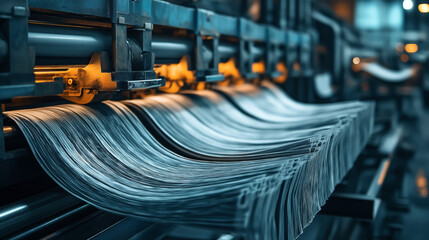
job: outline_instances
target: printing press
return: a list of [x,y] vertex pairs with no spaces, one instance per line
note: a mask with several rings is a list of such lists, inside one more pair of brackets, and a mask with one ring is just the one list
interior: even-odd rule
[[[87,1],[5,0],[0,2],[0,127],[0,239],[208,239],[403,239],[414,234],[416,240],[427,235],[429,220],[426,172],[429,166],[425,154],[428,133],[426,125],[429,87],[426,67],[428,63],[423,3],[408,9],[408,1],[264,0],[93,0]],[[410,34],[410,24],[402,26],[397,36],[381,30],[364,31],[367,15],[375,11],[374,4],[380,4],[393,11],[399,7],[405,23],[423,21],[423,25]],[[354,25],[346,19],[351,13],[355,14]],[[377,16],[388,24],[395,19]]]

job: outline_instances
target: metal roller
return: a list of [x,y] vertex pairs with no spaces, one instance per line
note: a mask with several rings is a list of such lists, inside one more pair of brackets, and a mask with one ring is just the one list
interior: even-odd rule
[[37,223],[41,219],[53,217],[72,209],[84,205],[80,200],[66,193],[66,192],[54,189],[49,191],[30,197],[19,202],[16,202],[7,206],[0,208],[0,217],[4,220],[0,222],[0,238],[6,237],[10,234],[24,228],[29,227]]
[[[30,24],[28,37],[29,39],[29,45],[35,48],[36,57],[61,58],[67,57],[72,58],[90,58],[94,52],[106,51],[111,52],[111,31],[102,29],[93,29],[64,27]],[[185,55],[190,55],[194,49],[194,42],[192,39],[178,38],[153,35],[152,42],[152,50],[155,54],[156,58],[156,63],[170,63],[177,62]],[[221,61],[226,61],[238,53],[238,47],[236,44],[221,42],[218,49],[220,54]],[[260,59],[262,57],[264,50],[255,46],[252,50],[256,59]],[[212,53],[208,49],[206,58],[210,58]]]

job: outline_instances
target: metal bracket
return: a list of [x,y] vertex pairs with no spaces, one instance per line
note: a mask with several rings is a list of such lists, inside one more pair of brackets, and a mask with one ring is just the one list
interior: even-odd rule
[[195,12],[196,17],[195,40],[195,50],[194,57],[195,69],[195,73],[196,81],[198,82],[202,81],[211,82],[224,81],[224,76],[218,73],[218,65],[220,61],[219,48],[219,34],[215,31],[216,27],[212,24],[211,17],[214,13],[213,12],[201,9],[197,9]]
[[[160,87],[165,85],[165,78],[156,78],[156,73],[149,71],[134,71],[132,72],[116,72],[112,73],[112,80],[117,80],[117,89],[124,91],[132,91],[146,89],[151,88]],[[123,79],[131,79],[125,81]]]
[[252,53],[253,45],[253,41],[248,37],[247,36],[247,29],[251,26],[248,24],[248,20],[244,19],[245,18],[240,18],[239,21],[239,50],[238,67],[243,78],[248,79],[253,79],[258,77],[258,74],[253,72],[252,70],[252,66],[255,61],[254,62],[254,57]]
[[297,76],[300,73],[294,68],[294,64],[298,61],[298,53],[299,35],[297,32],[290,30],[287,33],[287,41],[285,59],[286,66],[288,70],[290,76],[293,77]]
[[283,32],[272,27],[267,27],[266,30],[267,42],[266,40],[265,62],[265,70],[267,77],[272,78],[270,79],[276,78],[281,76],[282,74],[281,72],[277,71],[277,64],[280,60],[282,53],[280,49],[280,45],[285,41],[285,37],[283,34]]
[[[156,74],[153,70],[154,59],[154,55],[151,51],[151,46],[153,25],[151,19],[151,8],[152,0],[138,1],[132,1],[112,0],[111,20],[112,22],[112,47],[114,70],[112,73],[112,80],[117,81],[117,90],[126,91],[150,88],[157,87],[165,85],[165,81],[161,78],[156,79]],[[134,26],[129,30],[127,26]]]
[[34,61],[34,51],[31,51],[28,44],[28,22],[29,10],[27,0],[14,0],[10,1],[0,1],[0,19],[3,23],[0,29],[0,44],[2,49],[0,59],[3,59],[4,63],[0,65],[0,100],[13,98],[19,96],[30,96],[34,94],[34,80],[35,78],[33,73]]
[[329,199],[326,204],[322,207],[321,214],[326,214],[338,216],[350,217],[362,219],[372,220],[376,217],[380,204],[380,199],[360,194],[334,193]]
[[313,74],[312,67],[312,53],[311,55],[312,47],[312,41],[310,33],[301,33],[300,36],[299,53],[299,57],[298,57],[301,67],[301,69],[306,69],[302,73],[303,76],[307,77],[312,75]]
[[[337,189],[330,197],[321,210],[322,214],[350,217],[371,220],[375,219],[382,199],[377,198],[383,185],[394,155],[403,133],[402,125],[385,134],[379,148],[375,150],[377,155],[388,155],[380,161],[371,178],[368,187],[364,193],[352,193],[342,192],[341,189]],[[346,182],[348,178],[359,179],[357,175],[351,175],[350,177],[346,177]],[[359,174],[363,169],[357,169],[360,171],[351,172],[351,174]]]

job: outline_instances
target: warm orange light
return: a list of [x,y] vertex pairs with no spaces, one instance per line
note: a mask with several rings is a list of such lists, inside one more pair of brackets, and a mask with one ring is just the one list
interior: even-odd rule
[[422,13],[428,13],[429,11],[429,4],[425,3],[421,4],[418,5],[418,10]]
[[62,77],[65,84],[65,88],[62,93],[57,95],[70,101],[80,104],[86,104],[92,101],[99,91],[104,91],[115,92],[117,89],[117,82],[112,80],[111,73],[101,71],[101,57],[100,53],[94,53],[88,65],[51,66],[37,66],[34,68],[35,80],[36,83],[54,82],[56,78]]
[[252,72],[258,73],[262,74],[265,73],[265,65],[263,61],[259,61],[261,62],[256,62],[252,64]]
[[223,74],[226,78],[229,77],[236,79],[241,78],[241,75],[239,71],[236,67],[235,62],[233,58],[230,59],[230,60],[224,63],[219,63],[218,68],[219,73]]
[[388,170],[390,165],[390,160],[389,158],[386,162],[385,161],[382,169],[382,172],[380,174],[377,183],[378,181],[378,185],[382,185],[386,176]]
[[197,90],[202,90],[206,88],[206,82],[202,82],[204,81],[200,82],[197,82],[195,88]]
[[358,65],[354,64],[351,66],[352,70],[352,71],[357,72],[358,72],[362,69],[362,65]]
[[352,61],[354,62],[352,63],[356,65],[359,64],[361,60],[360,59],[359,57],[354,57]]
[[168,80],[185,80],[188,82],[192,82],[194,78],[193,72],[188,70],[188,65],[186,57],[184,55],[178,64],[165,64],[155,68],[154,71],[158,74],[165,77]]
[[253,21],[256,21],[260,19],[261,7],[261,1],[252,1],[252,2],[249,8],[248,7],[248,12],[247,12],[250,17],[251,17]]
[[300,72],[301,69],[300,64],[299,62],[294,62],[293,65],[293,70],[296,72]]
[[424,170],[421,168],[420,168],[416,177],[416,185],[420,196],[424,198],[428,197],[428,182],[426,177],[425,174]]
[[280,84],[286,82],[288,74],[288,70],[283,62],[279,62],[276,67],[278,72],[282,73],[281,76],[275,78],[274,81]]
[[402,54],[400,57],[401,61],[405,63],[409,61],[409,56],[406,54]]
[[178,92],[183,86],[185,82],[189,83],[193,82],[194,78],[193,72],[188,69],[188,65],[187,61],[186,56],[183,56],[179,63],[175,64],[165,64],[155,67],[154,70],[158,76],[164,76],[166,79],[166,84],[164,87],[160,87],[159,89],[166,92],[173,93]]
[[409,53],[414,53],[418,51],[418,45],[416,44],[406,44],[405,47],[405,51]]

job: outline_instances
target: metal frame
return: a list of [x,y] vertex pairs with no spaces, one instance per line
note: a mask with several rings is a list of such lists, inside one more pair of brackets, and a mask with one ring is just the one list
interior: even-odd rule
[[[275,77],[279,74],[276,70],[276,64],[287,56],[297,56],[298,45],[311,44],[305,41],[297,41],[293,38],[294,47],[288,47],[289,32],[286,28],[287,19],[299,17],[289,11],[288,1],[283,0],[279,1],[280,8],[275,10],[273,1],[268,1],[264,4],[261,23],[256,23],[243,18],[239,18],[218,14],[214,12],[202,9],[185,7],[158,0],[138,0],[128,1],[112,0],[76,1],[72,4],[65,0],[56,1],[52,3],[48,1],[28,0],[29,8],[62,13],[85,15],[104,21],[108,19],[112,26],[112,49],[114,72],[111,78],[117,82],[135,80],[135,64],[133,65],[135,54],[129,54],[127,39],[130,35],[138,39],[138,44],[142,50],[142,59],[138,61],[140,66],[138,78],[149,79],[156,79],[155,74],[152,69],[154,56],[151,50],[152,33],[153,25],[170,27],[188,30],[195,34],[195,47],[194,54],[190,56],[191,64],[191,70],[195,70],[196,81],[220,81],[224,79],[222,75],[218,75],[217,64],[220,60],[219,49],[219,38],[226,36],[238,39],[238,48],[237,65],[244,78],[255,78],[259,75],[252,72],[252,65],[255,61],[252,53],[255,43],[262,44],[265,48],[264,60],[266,65],[266,71],[263,77]],[[300,6],[309,1],[297,1],[291,5]],[[277,21],[272,20],[272,15],[278,15]],[[159,81],[151,85],[154,87],[159,86]],[[131,90],[126,88],[119,87],[118,90]],[[311,48],[311,45],[302,48],[304,49]],[[297,32],[298,38],[301,33]],[[280,11],[275,14],[274,11]]]
[[34,82],[33,65],[32,59],[34,54],[28,46],[28,23],[29,9],[28,9],[26,0],[14,0],[12,1],[4,1],[0,2],[0,39],[1,45],[6,45],[6,51],[0,57],[2,64],[0,67],[0,99],[8,99],[19,95],[28,96],[33,95],[35,86]]
[[[384,135],[382,140],[378,147],[373,154],[381,158],[377,165],[376,169],[370,180],[368,187],[364,193],[356,193],[344,192],[340,189],[336,190],[329,198],[325,205],[321,208],[321,213],[329,215],[350,217],[368,220],[373,220],[376,218],[380,205],[383,200],[378,196],[390,167],[392,161],[403,133],[403,126],[399,124],[399,126],[391,130]],[[357,179],[357,175],[346,177],[346,183],[348,178]]]
[[[304,66],[311,67],[310,57],[312,45],[311,36],[306,32],[297,30],[300,17],[306,11],[294,12],[307,4],[305,9],[310,7],[309,1],[285,0],[277,1],[278,7],[274,6],[274,1],[268,1],[264,3],[261,21],[257,23],[242,17],[231,17],[203,9],[186,7],[158,0],[134,0],[130,1],[116,0],[69,1],[65,0],[52,1],[36,0],[12,0],[0,2],[0,75],[0,102],[7,102],[17,96],[33,96],[56,95],[63,93],[68,88],[63,77],[57,77],[51,82],[35,83],[34,68],[37,52],[29,42],[29,23],[30,10],[47,17],[48,21],[54,21],[60,16],[60,23],[80,23],[84,21],[110,27],[111,45],[111,60],[105,52],[94,52],[92,57],[100,56],[95,66],[104,77],[108,73],[110,80],[116,83],[116,91],[129,91],[163,86],[166,81],[162,78],[157,78],[153,68],[156,57],[153,51],[152,31],[154,27],[167,27],[185,30],[194,35],[194,50],[190,57],[190,68],[195,71],[196,81],[219,82],[225,78],[218,73],[217,65],[221,60],[225,62],[224,50],[233,51],[237,67],[244,78],[253,79],[260,77],[273,78],[279,76],[276,67],[278,62],[285,62],[291,78],[299,78],[300,74],[293,72],[293,64],[298,61]],[[262,57],[265,64],[265,73],[254,73],[251,66]],[[227,45],[220,45],[220,38],[234,38],[238,42]],[[101,42],[106,42],[105,38],[109,39],[109,34],[98,33],[94,32],[94,36],[99,36]],[[0,132],[0,156],[4,151],[4,135]],[[310,28],[310,22],[299,23],[302,29]],[[77,31],[85,29],[73,28],[69,34]],[[80,103],[87,103],[84,98]],[[115,90],[110,86],[107,90]],[[52,33],[57,32],[53,28]]]

